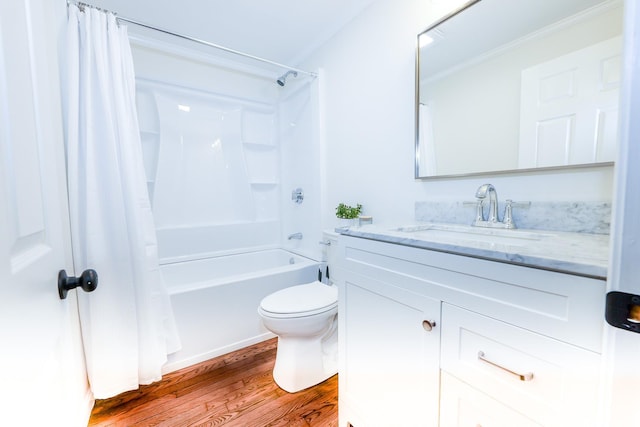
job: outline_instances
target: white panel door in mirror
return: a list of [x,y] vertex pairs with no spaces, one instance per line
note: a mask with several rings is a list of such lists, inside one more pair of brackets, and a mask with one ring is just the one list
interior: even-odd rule
[[614,162],[617,132],[618,102],[621,66],[621,37],[615,37],[591,46],[534,66],[522,71],[519,164],[519,168],[528,168],[584,164],[596,162]]

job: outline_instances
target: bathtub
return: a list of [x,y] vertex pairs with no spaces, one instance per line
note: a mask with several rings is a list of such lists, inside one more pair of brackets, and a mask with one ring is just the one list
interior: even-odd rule
[[275,291],[298,284],[307,283],[317,279],[319,263],[281,249],[271,249],[160,265],[160,269],[169,293],[182,346],[181,350],[170,355],[162,372],[167,373],[256,343],[275,336],[263,327],[256,310],[262,298]]

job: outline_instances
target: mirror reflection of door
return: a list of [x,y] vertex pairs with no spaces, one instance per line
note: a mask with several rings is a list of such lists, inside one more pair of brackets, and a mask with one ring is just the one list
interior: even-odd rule
[[618,110],[622,42],[621,37],[616,37],[529,68],[522,71],[521,90],[519,168],[530,168],[614,161],[617,132]]
[[[548,168],[612,165],[616,150],[617,111],[623,8],[623,0],[479,0],[419,35],[417,61],[416,178],[469,175]],[[428,118],[422,117],[426,110],[421,104],[428,105]],[[495,18],[509,15],[509,20]],[[422,129],[430,123],[431,130]],[[428,140],[427,148],[421,145]]]

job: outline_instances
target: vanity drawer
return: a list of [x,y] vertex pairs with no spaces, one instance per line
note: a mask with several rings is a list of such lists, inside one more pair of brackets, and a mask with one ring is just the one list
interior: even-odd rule
[[444,303],[442,311],[441,350],[441,368],[457,378],[516,411],[542,425],[562,427],[577,426],[595,426],[599,359],[598,354],[449,304]]
[[441,379],[441,390],[440,427],[542,427],[539,424],[485,394],[480,392],[447,373],[443,373]]

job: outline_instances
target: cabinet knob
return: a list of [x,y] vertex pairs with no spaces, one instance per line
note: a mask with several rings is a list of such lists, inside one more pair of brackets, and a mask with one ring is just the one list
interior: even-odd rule
[[434,320],[423,320],[422,325],[425,330],[429,332],[433,330],[432,329],[436,327],[436,321]]

